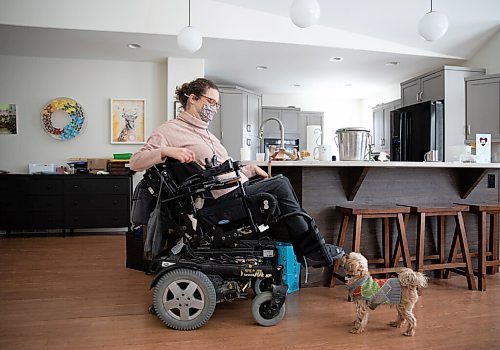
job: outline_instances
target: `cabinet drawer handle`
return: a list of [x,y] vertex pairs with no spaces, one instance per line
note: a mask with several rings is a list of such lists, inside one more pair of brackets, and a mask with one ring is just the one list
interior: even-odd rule
[[80,187],[77,185],[73,185],[73,186],[74,189],[78,189]]
[[118,185],[113,185],[113,189],[117,189],[118,187]]

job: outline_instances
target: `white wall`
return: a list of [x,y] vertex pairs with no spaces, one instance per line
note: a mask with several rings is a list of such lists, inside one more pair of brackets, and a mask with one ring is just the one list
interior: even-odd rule
[[478,51],[472,58],[464,64],[464,66],[486,68],[486,74],[496,74],[500,73],[500,30],[498,30]]
[[[166,119],[166,63],[156,63],[40,58],[0,56],[0,70],[1,74],[0,93],[0,103],[16,103],[17,109],[18,135],[0,135],[0,169],[18,173],[26,173],[28,163],[54,163],[58,165],[65,165],[69,157],[112,157],[113,153],[135,152],[141,145],[110,145],[110,98],[146,98],[146,137],[162,122]],[[45,104],[56,97],[71,97],[82,105],[88,119],[86,130],[76,138],[66,141],[59,141],[48,135],[42,128],[40,113]]]
[[195,59],[177,58],[169,57],[167,60],[167,114],[169,120],[173,119],[178,114],[174,109],[174,101],[177,99],[175,94],[176,88],[184,83],[189,82],[198,78],[204,78],[204,59]]

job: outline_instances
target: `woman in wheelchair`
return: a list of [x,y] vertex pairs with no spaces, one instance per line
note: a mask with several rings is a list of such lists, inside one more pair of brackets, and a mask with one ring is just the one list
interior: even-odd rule
[[[130,168],[135,171],[142,171],[151,167],[156,164],[163,163],[167,157],[176,159],[183,163],[195,161],[204,168],[206,159],[213,159],[221,163],[228,159],[228,153],[220,141],[208,130],[208,126],[220,106],[218,87],[210,80],[200,78],[183,85],[176,90],[176,95],[181,104],[183,109],[174,120],[166,121],[152,133],[144,147],[132,156],[130,163]],[[326,243],[313,222],[309,222],[305,216],[299,215],[291,215],[285,221],[298,261],[313,267],[329,265],[335,260],[339,259],[344,255],[344,251],[339,247]],[[266,181],[249,184],[247,179],[257,176],[265,178],[267,173],[255,165],[247,165],[241,168],[240,174],[247,194],[251,195],[264,192],[272,194],[277,198],[279,209],[282,214],[297,213],[302,211],[295,193],[289,181],[286,177],[271,178]],[[230,188],[212,191],[213,198],[219,201],[225,201],[237,196],[236,186]]]
[[[257,323],[264,326],[272,326],[281,321],[285,313],[285,303],[288,287],[283,276],[286,269],[279,261],[278,244],[270,239],[273,234],[267,225],[278,220],[285,223],[298,261],[307,266],[319,266],[330,265],[345,254],[341,248],[325,243],[313,219],[302,210],[288,178],[281,176],[250,183],[249,178],[258,177],[266,178],[267,174],[255,165],[241,166],[230,158],[221,143],[207,128],[219,107],[219,94],[217,86],[209,80],[197,79],[175,90],[183,109],[174,120],[166,121],[155,130],[146,143],[130,160],[130,169],[137,171],[147,170],[143,180],[149,180],[149,192],[157,194],[157,213],[168,216],[169,227],[165,227],[162,220],[152,221],[155,215],[150,215],[145,247],[153,240],[151,252],[156,275],[150,287],[154,289],[152,311],[169,327],[180,330],[191,330],[202,326],[213,314],[216,303],[247,298],[247,289],[250,285],[256,293],[252,303],[252,313]],[[157,222],[158,228],[150,230]]]

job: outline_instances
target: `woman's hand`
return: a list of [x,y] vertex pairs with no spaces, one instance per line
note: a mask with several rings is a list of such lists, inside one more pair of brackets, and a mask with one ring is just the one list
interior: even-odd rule
[[[246,165],[241,169],[244,169],[246,174],[247,172],[250,174],[255,174],[255,176],[259,176],[263,178],[267,178],[268,176],[267,172],[266,172],[255,164],[248,164],[250,165]],[[248,177],[253,177],[252,175]]]
[[162,156],[162,158],[168,157],[173,158],[178,160],[182,163],[187,163],[195,160],[195,154],[193,151],[186,148],[180,147],[163,147],[161,152]]

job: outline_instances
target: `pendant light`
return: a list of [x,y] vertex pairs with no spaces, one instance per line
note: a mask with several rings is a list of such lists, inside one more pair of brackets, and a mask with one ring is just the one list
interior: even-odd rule
[[191,26],[191,22],[190,18],[191,14],[190,8],[191,8],[190,4],[191,0],[187,3],[189,4],[189,19],[188,26],[183,28],[178,34],[177,39],[178,46],[182,49],[191,53],[193,53],[197,51],[201,48],[203,40],[202,36],[199,30]]
[[310,26],[316,23],[320,16],[320,8],[319,3],[315,0],[294,0],[291,7],[290,12],[290,16],[293,23],[297,26],[301,28],[305,28]]
[[448,28],[448,18],[443,14],[432,10],[432,0],[431,1],[431,10],[422,17],[418,24],[418,30],[421,37],[428,41],[434,41],[440,39],[446,32]]

